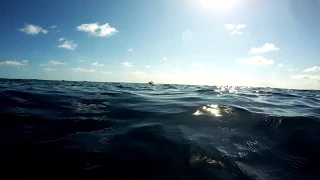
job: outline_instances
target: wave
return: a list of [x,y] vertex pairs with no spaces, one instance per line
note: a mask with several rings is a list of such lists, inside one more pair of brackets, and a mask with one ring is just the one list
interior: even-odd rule
[[67,174],[82,178],[105,178],[176,179],[295,179],[318,179],[320,175],[317,169],[320,158],[320,128],[319,123],[320,117],[318,91],[300,91],[266,88],[170,85],[162,85],[150,86],[146,84],[102,83],[29,80],[0,80],[0,153],[2,174],[0,176],[15,177],[38,177],[40,172],[52,178]]

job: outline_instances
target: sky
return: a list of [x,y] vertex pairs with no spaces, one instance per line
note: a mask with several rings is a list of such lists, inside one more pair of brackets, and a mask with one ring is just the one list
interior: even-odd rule
[[111,82],[146,82],[182,84],[219,85],[263,86],[282,88],[307,89],[320,89],[320,0],[181,0],[66,0],[62,1],[52,0],[0,0],[0,78],[36,79]]

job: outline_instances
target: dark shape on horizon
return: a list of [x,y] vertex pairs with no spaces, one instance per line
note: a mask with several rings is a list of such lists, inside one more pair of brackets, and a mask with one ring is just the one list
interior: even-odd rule
[[148,84],[153,85],[154,85],[154,82],[153,81],[149,81]]

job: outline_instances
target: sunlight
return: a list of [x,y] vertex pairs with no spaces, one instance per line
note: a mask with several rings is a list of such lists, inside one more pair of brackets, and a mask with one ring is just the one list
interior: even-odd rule
[[208,115],[208,114],[218,117],[222,116],[220,111],[220,107],[217,105],[206,105],[202,107],[203,108],[198,110],[194,113],[192,114],[196,116],[203,115]]
[[200,2],[204,7],[209,8],[216,11],[224,11],[231,8],[236,4],[238,0],[200,0]]
[[204,106],[203,109],[204,110],[208,112],[217,117],[221,116],[219,107],[217,106],[219,105],[212,105],[208,106]]

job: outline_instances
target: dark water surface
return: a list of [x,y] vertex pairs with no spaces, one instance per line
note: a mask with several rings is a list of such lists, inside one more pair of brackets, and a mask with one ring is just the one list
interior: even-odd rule
[[211,86],[163,85],[77,82],[25,80],[9,80],[1,79],[0,87],[0,179],[5,179],[37,177],[44,179],[69,177],[76,179],[168,179],[320,179],[320,92],[263,88],[226,88]]

